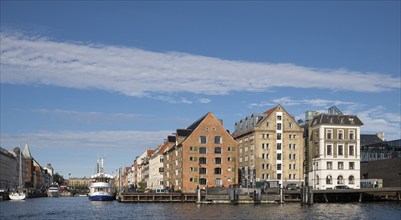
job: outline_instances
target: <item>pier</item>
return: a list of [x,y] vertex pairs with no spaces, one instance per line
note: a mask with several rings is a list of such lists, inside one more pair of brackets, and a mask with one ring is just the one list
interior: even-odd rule
[[[148,193],[128,192],[124,192],[117,195],[117,200],[120,202],[126,203],[145,202],[143,203],[150,202],[195,202],[199,199],[198,198],[196,193]],[[203,200],[205,196],[206,195],[202,195]]]
[[278,203],[299,202],[303,205],[311,205],[315,203],[358,202],[387,201],[392,201],[401,202],[401,187],[389,187],[385,188],[351,189],[319,190],[314,190],[305,188],[297,190],[284,190],[282,198],[279,193],[262,193],[258,190],[253,189],[246,193],[242,191],[246,189],[229,189],[216,191],[208,190],[210,192],[201,192],[200,199],[196,193],[152,193],[124,192],[118,194],[116,199],[120,202],[127,203],[149,203],[153,202],[157,203],[170,202],[176,202],[181,203],[185,202],[207,204],[216,204],[220,203],[235,204],[265,204]]

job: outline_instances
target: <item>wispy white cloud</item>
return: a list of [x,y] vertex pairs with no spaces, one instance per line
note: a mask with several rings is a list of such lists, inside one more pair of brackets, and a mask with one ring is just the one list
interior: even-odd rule
[[[29,133],[24,133],[23,138],[29,145],[39,149],[52,149],[77,150],[84,149],[88,150],[93,149],[94,151],[102,149],[103,150],[117,150],[130,151],[133,155],[141,153],[148,148],[153,149],[165,139],[170,134],[174,131],[163,130],[161,131],[61,131],[57,132],[45,131]],[[19,138],[18,134],[11,134],[1,133],[1,146],[17,146]]]
[[356,106],[360,106],[360,104],[352,102],[348,102],[337,100],[315,99],[294,99],[290,97],[280,97],[282,98],[278,98],[267,101],[262,101],[259,103],[251,103],[250,106],[253,107],[259,107],[272,106],[280,104],[284,106],[304,105],[313,106],[311,107],[327,108],[333,106],[344,105],[348,107],[355,108]]
[[[400,78],[384,74],[352,71],[341,69],[319,69],[300,66],[293,64],[281,64],[261,63],[227,60],[217,58],[174,52],[152,52],[139,49],[116,46],[97,45],[71,42],[58,42],[39,37],[22,36],[14,33],[1,32],[1,66],[2,72],[1,83],[20,84],[38,84],[59,86],[71,88],[88,89],[95,88],[124,94],[130,96],[151,96],[155,94],[167,93],[188,92],[198,94],[215,94],[220,95],[238,91],[267,91],[275,87],[312,88],[321,88],[336,91],[378,92],[392,90],[400,88]],[[182,103],[194,102],[186,99],[181,99]]]
[[379,105],[378,107],[367,109],[356,114],[362,121],[365,124],[362,127],[362,133],[379,133],[384,132],[387,140],[401,139],[400,129],[401,129],[401,113],[392,113],[386,112],[385,108]]
[[202,98],[198,99],[198,102],[202,104],[206,104],[211,102],[211,100],[206,98]]
[[116,121],[137,120],[142,119],[145,117],[151,117],[152,115],[137,114],[117,113],[112,113],[108,114],[99,112],[85,112],[69,110],[57,109],[34,109],[33,112],[35,112],[46,115],[54,115],[58,116],[65,117],[75,120],[88,122],[99,121]]

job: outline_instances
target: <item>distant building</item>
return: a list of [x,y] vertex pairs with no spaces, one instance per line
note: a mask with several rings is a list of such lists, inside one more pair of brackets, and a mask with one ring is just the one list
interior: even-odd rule
[[347,185],[351,188],[360,188],[360,128],[363,124],[358,117],[354,115],[330,114],[319,114],[313,118],[309,125],[308,144],[308,157],[307,161],[308,173],[308,184],[315,189],[331,189],[338,185]]
[[[13,149],[15,150],[6,150],[2,148],[0,148],[0,189],[9,190],[15,189],[18,186],[19,182],[19,173],[20,153],[21,149],[17,147]],[[25,159],[23,155],[21,155],[22,169],[22,178],[24,181],[25,175]]]
[[183,192],[196,192],[197,187],[203,188],[208,187],[228,187],[237,184],[236,168],[238,167],[237,162],[238,144],[231,136],[227,130],[223,126],[222,120],[217,120],[213,114],[209,112],[205,115],[186,128],[176,130],[175,138],[169,137],[169,143],[174,140],[175,144],[171,145],[164,153],[164,178],[166,187],[175,190],[180,190]]
[[154,190],[159,189],[164,189],[164,183],[163,179],[164,171],[164,158],[163,154],[165,150],[166,150],[168,146],[168,142],[165,142],[157,148],[151,156],[149,160],[149,179],[147,182],[147,188],[150,189]]
[[380,133],[376,135],[361,135],[361,162],[380,160],[390,159],[397,158],[401,158],[401,139],[389,141],[385,141],[383,133]]
[[289,183],[303,184],[303,174],[304,142],[303,135],[304,129],[298,125],[294,118],[280,105],[279,105],[261,114],[254,114],[243,119],[235,124],[235,131],[232,135],[239,144],[239,159],[240,185],[243,187],[255,187],[258,183],[272,187],[278,186],[277,183],[285,186]]

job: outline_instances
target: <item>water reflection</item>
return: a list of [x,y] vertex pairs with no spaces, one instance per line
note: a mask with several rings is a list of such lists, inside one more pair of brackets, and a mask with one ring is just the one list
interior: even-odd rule
[[62,197],[58,199],[44,198],[28,199],[24,202],[4,201],[0,203],[0,219],[111,219],[206,219],[400,219],[401,213],[401,209],[400,204],[390,203],[320,204],[315,204],[311,206],[302,206],[297,203],[275,204],[262,204],[258,205],[246,204],[233,205],[229,204],[212,204],[176,203],[127,203],[90,201],[85,197]]

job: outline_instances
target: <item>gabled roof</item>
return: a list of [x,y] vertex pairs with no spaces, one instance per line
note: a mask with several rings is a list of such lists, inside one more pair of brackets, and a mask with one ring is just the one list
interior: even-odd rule
[[322,124],[337,125],[362,126],[363,124],[360,119],[357,116],[353,115],[340,115],[324,114],[320,114],[316,116],[312,119],[311,126]]
[[270,115],[273,111],[274,113],[274,111],[279,105],[276,106],[264,112],[263,114]]
[[196,121],[186,128],[186,129],[194,131],[192,130],[194,130],[200,125],[198,124],[202,124],[200,123],[205,119],[208,114],[210,114],[210,112],[207,113]]

